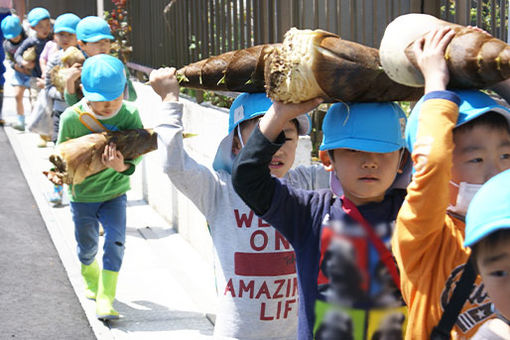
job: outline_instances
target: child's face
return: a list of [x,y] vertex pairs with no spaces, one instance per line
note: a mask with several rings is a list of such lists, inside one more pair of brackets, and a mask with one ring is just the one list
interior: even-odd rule
[[71,46],[76,46],[77,44],[76,35],[68,32],[63,31],[55,34],[55,40],[58,46],[64,50]]
[[95,101],[97,102],[89,101],[88,104],[89,106],[96,115],[106,118],[115,114],[116,114],[121,107],[123,102],[123,94],[114,100],[110,101]]
[[371,202],[379,202],[383,200],[385,193],[393,182],[399,169],[399,163],[402,151],[398,150],[390,153],[378,153],[366,152],[349,149],[334,149],[332,162],[338,178],[342,186],[345,196],[356,205],[360,205]]
[[108,39],[103,39],[96,42],[86,42],[79,41],[80,48],[90,57],[100,54],[108,54],[110,53],[111,45],[111,41]]
[[[275,153],[269,166],[270,171],[273,176],[280,178],[284,176],[290,169],[294,163],[298,140],[298,132],[296,124],[293,122],[287,122],[283,130],[286,137],[286,141],[279,150]],[[246,144],[251,134],[259,121],[260,117],[246,121],[241,124],[241,135],[243,140],[243,144]],[[242,147],[239,142],[238,137],[235,137],[232,152],[236,155],[239,153]]]
[[41,39],[47,38],[51,32],[51,24],[49,19],[43,19],[38,22],[36,26],[32,27],[36,32],[37,33],[37,37]]
[[[506,129],[502,128],[494,128],[484,125],[475,125],[472,129],[455,133],[454,138],[455,147],[453,153],[452,181],[456,183],[465,182],[473,184],[482,184],[495,175],[505,170],[510,168],[510,135]],[[455,206],[458,192],[458,188],[450,183],[450,203]]]
[[510,319],[510,248],[509,239],[506,238],[489,247],[485,247],[478,252],[476,256],[476,262],[478,270],[482,278],[488,294],[496,308],[505,318]]
[[21,40],[22,36],[21,34],[11,39],[8,40],[12,41],[10,42],[17,43]]
[[269,166],[270,171],[272,175],[276,177],[281,178],[289,171],[293,164],[295,159],[295,156],[299,138],[296,124],[290,121],[286,123],[283,130],[285,134],[286,140],[284,144],[280,148],[273,156]]

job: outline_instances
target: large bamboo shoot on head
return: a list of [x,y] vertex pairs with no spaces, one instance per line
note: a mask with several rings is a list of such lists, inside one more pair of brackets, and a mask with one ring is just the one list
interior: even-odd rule
[[417,66],[416,59],[411,47],[415,41],[434,29],[450,25],[457,33],[447,47],[445,54],[450,75],[449,88],[485,88],[510,77],[510,46],[485,32],[472,28],[447,22],[425,14],[412,14],[399,16],[387,26],[379,50],[382,64],[385,71],[393,80],[406,85],[420,87],[424,86],[424,79]]
[[113,131],[89,134],[62,143],[57,146],[55,153],[50,156],[49,161],[55,165],[55,169],[44,173],[54,184],[80,184],[84,179],[105,169],[106,168],[101,159],[106,145],[114,143],[127,161],[149,152],[157,149],[157,134],[150,129],[131,129],[133,130]]
[[341,39],[337,35],[321,30],[300,30],[293,28],[286,35],[282,44],[266,44],[229,52],[202,60],[184,67],[176,72],[181,86],[208,90],[250,92],[266,92],[271,99],[286,102],[301,102],[320,96],[329,101],[371,101],[416,100],[422,95],[422,90],[401,85],[390,79],[382,69],[377,49]]

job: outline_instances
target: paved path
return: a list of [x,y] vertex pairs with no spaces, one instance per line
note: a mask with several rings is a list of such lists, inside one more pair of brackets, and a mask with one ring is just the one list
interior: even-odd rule
[[96,339],[93,332],[75,294],[56,250],[52,242],[40,213],[4,131],[0,128],[0,176],[1,180],[0,217],[0,339]]

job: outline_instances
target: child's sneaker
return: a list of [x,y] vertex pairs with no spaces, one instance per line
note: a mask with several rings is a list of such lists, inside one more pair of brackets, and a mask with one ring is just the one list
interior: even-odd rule
[[39,135],[39,141],[37,145],[37,147],[42,148],[46,147],[48,142],[51,142],[52,139],[51,136],[45,135]]
[[23,115],[18,115],[18,122],[12,125],[12,129],[13,128],[20,131],[25,131],[25,120]]
[[61,185],[54,185],[54,190],[52,194],[51,194],[49,198],[49,202],[55,205],[59,205],[62,204],[63,190],[63,186]]

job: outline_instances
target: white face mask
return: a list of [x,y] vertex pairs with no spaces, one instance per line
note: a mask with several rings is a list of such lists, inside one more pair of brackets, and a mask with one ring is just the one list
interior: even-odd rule
[[238,136],[241,146],[241,148],[244,148],[244,145],[241,133],[240,125],[239,124],[236,128]]
[[460,182],[460,184],[450,181],[451,184],[458,187],[458,191],[457,198],[455,206],[450,205],[448,208],[448,211],[464,216],[466,215],[468,207],[472,199],[477,192],[481,188],[482,184],[472,184],[465,182]]

